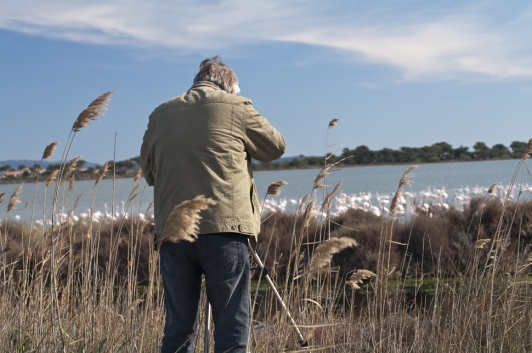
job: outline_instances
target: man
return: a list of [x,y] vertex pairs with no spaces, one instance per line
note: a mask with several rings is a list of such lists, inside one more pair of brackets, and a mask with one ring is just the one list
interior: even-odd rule
[[202,61],[193,85],[187,92],[162,104],[151,114],[141,149],[141,164],[147,184],[154,186],[155,232],[156,243],[163,234],[165,222],[174,206],[200,195],[214,199],[218,203],[202,212],[198,239],[192,243],[182,241],[178,243],[164,242],[160,245],[160,257],[165,296],[166,316],[162,352],[192,352],[201,287],[201,274],[205,275],[207,297],[212,309],[214,325],[215,352],[246,352],[249,323],[250,287],[248,237],[256,237],[260,229],[260,209],[251,166],[251,158],[266,162],[279,158],[285,152],[285,142],[281,134],[253,108],[251,100],[235,95],[239,92],[237,75],[216,56]]

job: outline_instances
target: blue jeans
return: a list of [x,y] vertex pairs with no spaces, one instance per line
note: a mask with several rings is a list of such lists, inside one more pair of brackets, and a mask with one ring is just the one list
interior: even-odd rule
[[201,234],[194,243],[183,241],[178,243],[164,242],[160,249],[160,260],[165,296],[166,318],[161,353],[180,352],[194,353],[193,345],[201,288],[201,274],[205,275],[207,299],[211,305],[214,325],[215,353],[225,352],[246,353],[249,328],[250,268],[247,236],[235,233]]

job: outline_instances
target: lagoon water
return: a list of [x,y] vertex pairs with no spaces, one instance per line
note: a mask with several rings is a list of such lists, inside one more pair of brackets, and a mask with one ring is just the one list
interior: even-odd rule
[[[508,185],[520,160],[495,161],[463,162],[423,164],[413,171],[413,185],[404,190],[416,192],[430,188],[445,188],[450,200],[459,188],[479,186],[488,187],[495,183]],[[76,214],[87,213],[91,206],[94,194],[94,211],[111,212],[113,201],[113,188],[115,212],[122,212],[123,208],[129,213],[144,212],[153,199],[153,188],[146,185],[143,179],[139,180],[140,186],[136,191],[137,195],[128,208],[127,203],[133,188],[133,178],[116,179],[114,187],[111,179],[103,179],[94,193],[94,180],[76,181],[75,186],[68,199],[66,210],[71,209],[77,196],[83,193],[75,210]],[[411,165],[392,165],[388,166],[365,166],[345,168],[330,172],[326,183],[332,187],[340,180],[344,180],[341,192],[348,194],[368,193],[393,196],[403,172]],[[298,199],[311,191],[314,177],[319,173],[319,169],[265,171],[254,173],[260,200],[264,198],[268,186],[271,182],[283,180],[289,183],[282,188],[281,196],[275,198]],[[20,198],[22,203],[9,213],[9,218],[19,217],[24,220],[30,220],[34,197],[35,183],[24,184]],[[4,200],[0,205],[0,217],[5,220],[8,201],[18,184],[2,184],[0,188],[0,194],[6,192]],[[45,202],[44,184],[39,182],[35,204],[35,213],[34,220],[43,218],[43,206]],[[44,208],[49,213],[54,190],[54,184],[46,190],[46,204]],[[525,172],[523,182],[532,184],[530,176]],[[45,218],[49,219],[49,214],[45,214]]]

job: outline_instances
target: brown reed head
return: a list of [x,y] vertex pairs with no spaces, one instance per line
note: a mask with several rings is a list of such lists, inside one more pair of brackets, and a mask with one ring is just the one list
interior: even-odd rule
[[139,184],[135,184],[130,193],[130,194],[128,198],[129,203],[130,202],[137,196],[137,192],[136,191],[138,190],[139,186]]
[[196,240],[198,230],[199,232],[200,211],[207,209],[210,205],[214,205],[217,203],[213,199],[204,197],[202,194],[190,200],[184,201],[174,207],[165,224],[162,238],[160,239],[160,243],[167,241],[175,242],[186,241],[192,242]]
[[18,196],[20,195],[24,183],[21,183],[14,191],[10,198],[8,205],[7,212],[9,212],[14,209],[17,205],[21,203],[21,201],[19,197]]
[[62,182],[66,181],[67,179],[74,170],[76,169],[77,163],[81,157],[82,156],[78,156],[74,158],[73,158],[66,167],[65,170],[62,180]]
[[336,118],[332,119],[329,123],[328,128],[330,128],[336,126],[338,121],[340,120],[339,118]]
[[309,265],[309,272],[313,274],[317,272],[321,268],[329,264],[332,259],[332,256],[337,253],[348,247],[354,247],[359,245],[356,240],[352,238],[346,237],[341,237],[339,238],[332,238],[325,241],[314,250],[314,254],[312,259]]
[[134,183],[135,183],[139,180],[142,175],[142,169],[140,168],[139,167],[134,177]]
[[42,158],[43,160],[46,159],[50,158],[55,152],[58,144],[60,143],[56,141],[55,141],[46,146],[45,150],[44,150]]
[[0,204],[4,199],[4,195],[7,193],[5,192],[4,192],[0,194]]
[[268,186],[267,193],[268,194],[275,196],[276,196],[280,195],[282,186],[287,185],[288,183],[284,181],[280,180],[276,182],[273,182]]
[[412,184],[412,180],[410,179],[414,176],[410,173],[419,166],[415,165],[406,170],[403,174],[399,182],[398,188],[395,193],[391,203],[390,210],[390,214],[395,215],[396,211],[397,211],[397,207],[399,204],[399,200],[402,194],[404,186],[408,186]]
[[479,249],[483,249],[491,240],[492,239],[478,239],[475,244],[475,248]]
[[56,181],[59,171],[60,170],[54,170],[48,177],[45,183],[45,186],[48,187],[55,181]]
[[107,110],[107,106],[111,96],[115,90],[104,93],[97,98],[84,110],[80,114],[74,123],[72,129],[75,132],[79,132],[83,128],[88,127],[92,121],[97,120],[96,117],[104,115],[104,111]]
[[309,228],[308,227],[310,223],[310,219],[312,215],[312,211],[315,203],[315,200],[311,200],[308,204],[305,210],[303,217],[304,222],[303,223],[303,229]]
[[487,192],[488,194],[492,194],[494,190],[497,185],[496,183],[492,185],[491,185]]
[[322,188],[326,186],[320,181],[325,177],[325,176],[329,174],[328,169],[327,167],[324,167],[320,172],[314,179],[313,183],[313,187],[314,189],[318,188]]
[[376,274],[368,270],[362,269],[364,270],[358,270],[352,274],[348,280],[347,279],[346,284],[350,285],[353,289],[360,289],[359,283],[360,284],[362,284],[364,280],[369,279],[376,276]]
[[97,186],[103,178],[104,178],[108,171],[109,166],[109,162],[105,162],[101,169],[100,170],[98,174],[97,178],[95,182],[95,186]]
[[331,192],[327,194],[321,206],[320,210],[322,211],[329,207],[330,203],[332,199],[336,194],[339,189],[343,183],[342,179],[341,181],[339,181]]
[[69,184],[68,190],[69,192],[73,190],[74,186],[75,177],[73,174],[70,179]]
[[308,198],[309,198],[310,194],[311,193],[307,193],[303,198],[304,199],[301,199],[298,206],[298,210],[301,210],[303,207]]

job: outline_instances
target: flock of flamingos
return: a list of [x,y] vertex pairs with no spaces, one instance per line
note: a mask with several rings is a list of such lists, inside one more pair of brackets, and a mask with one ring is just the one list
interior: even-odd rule
[[[445,188],[428,188],[424,190],[405,192],[400,196],[397,217],[404,219],[420,214],[432,215],[443,212],[451,207],[463,211],[469,204],[473,198],[483,197],[487,199],[498,199],[502,202],[506,198],[515,199],[517,193],[526,197],[532,196],[532,187],[527,184],[519,188],[498,184],[493,187],[476,186],[472,187],[467,186],[452,190],[451,197]],[[331,203],[329,216],[336,217],[351,209],[358,209],[372,213],[377,216],[390,215],[389,207],[391,196],[368,192],[361,192],[357,194],[350,194],[340,193],[336,195]],[[92,217],[92,222],[105,223],[115,220],[130,219],[133,213],[129,211],[126,203],[122,200],[119,205],[115,206],[114,212],[110,212],[108,205],[104,203],[103,210],[92,211],[88,209],[84,212],[78,213],[70,212],[60,209],[56,217],[57,222],[78,222],[87,223]],[[281,212],[294,213],[299,208],[301,200],[290,199],[275,197],[267,197],[261,203],[262,213]],[[319,218],[326,217],[327,213],[321,210],[320,199],[315,192],[313,196],[316,200],[312,215]],[[134,213],[142,221],[153,220],[153,213]],[[34,226],[51,225],[51,220],[35,219]],[[16,213],[9,218],[19,222],[25,221]]]

